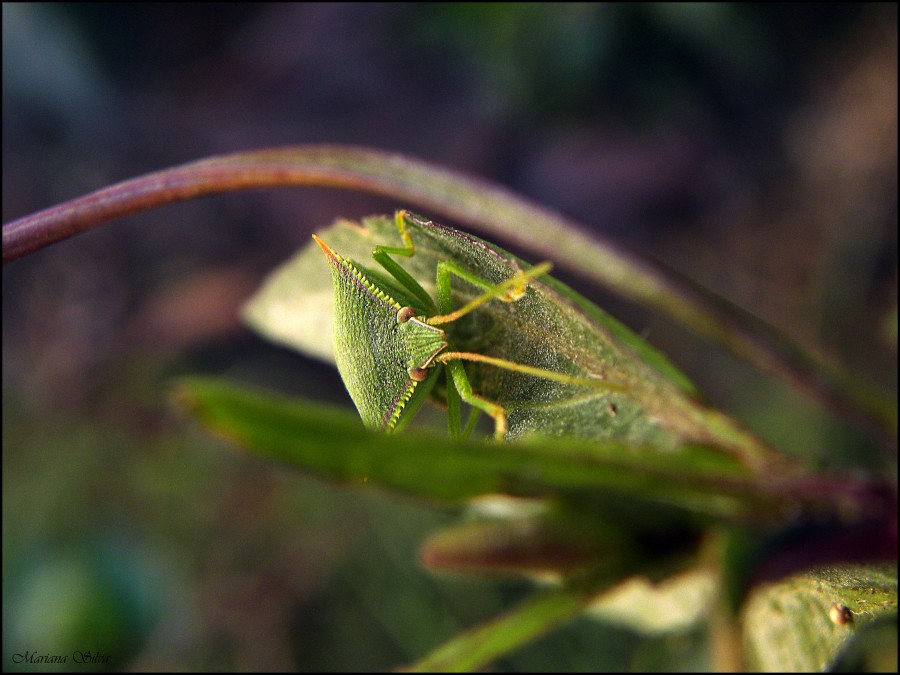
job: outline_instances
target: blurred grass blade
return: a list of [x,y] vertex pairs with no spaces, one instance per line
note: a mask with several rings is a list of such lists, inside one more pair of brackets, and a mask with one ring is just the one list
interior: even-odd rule
[[466,632],[446,643],[406,670],[413,672],[466,672],[483,669],[492,662],[523,646],[582,613],[593,594],[565,589],[546,592],[530,599],[507,613]]

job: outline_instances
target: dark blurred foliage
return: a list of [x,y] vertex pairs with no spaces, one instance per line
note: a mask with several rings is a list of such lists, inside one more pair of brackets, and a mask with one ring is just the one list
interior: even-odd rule
[[[3,4],[3,221],[125,178],[218,153],[296,143],[352,143],[410,154],[503,183],[659,259],[886,386],[896,386],[897,192],[897,6],[870,4],[167,4]],[[334,220],[409,206],[363,195],[307,189],[241,193],[172,206],[109,225],[12,264],[3,272],[4,472],[4,667],[16,652],[70,653],[77,648],[109,654],[108,669],[381,669],[411,661],[464,627],[494,614],[527,590],[522,584],[432,578],[416,567],[416,546],[425,533],[452,516],[357,489],[335,489],[236,453],[191,433],[164,411],[166,379],[180,373],[218,373],[319,399],[347,401],[333,369],[265,344],[239,325],[237,309],[267,271],[307,242],[312,229]],[[658,318],[581,287],[682,364],[711,399],[787,449],[821,460],[838,446],[847,454],[867,452],[864,439],[841,423]],[[580,622],[501,664],[502,670],[663,668],[667,657],[697,668],[703,634],[649,641],[596,623]]]

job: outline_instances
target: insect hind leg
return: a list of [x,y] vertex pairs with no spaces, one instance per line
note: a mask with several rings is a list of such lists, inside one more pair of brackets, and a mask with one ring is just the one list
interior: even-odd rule
[[[449,375],[461,399],[471,406],[488,414],[495,420],[495,438],[499,441],[503,440],[507,432],[507,422],[505,408],[474,393],[463,365],[459,360],[446,362]],[[467,425],[467,431],[471,431],[470,427],[475,421],[470,419],[470,424]]]

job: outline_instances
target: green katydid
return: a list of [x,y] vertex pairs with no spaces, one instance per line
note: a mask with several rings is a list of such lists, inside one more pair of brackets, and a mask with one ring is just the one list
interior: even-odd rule
[[[440,261],[437,268],[437,303],[390,255],[413,256],[415,249],[406,224],[411,217],[402,209],[394,216],[404,247],[376,246],[372,257],[411,294],[413,304],[403,304],[397,298],[398,293],[372,274],[366,274],[351,262],[343,259],[318,237],[312,236],[324,252],[332,268],[335,288],[335,356],[340,373],[365,423],[370,426],[387,431],[395,430],[402,418],[413,414],[435,383],[441,364],[448,369],[447,399],[451,412],[451,431],[460,435],[456,395],[474,408],[488,413],[495,420],[495,435],[502,440],[507,430],[505,410],[501,406],[474,393],[461,361],[479,362],[546,379],[573,382],[577,378],[487,355],[453,350],[447,331],[438,326],[451,325],[490,300],[513,302],[525,296],[527,281],[548,272],[551,266],[548,262],[517,273],[505,282],[493,285],[477,277],[451,261]],[[455,311],[451,311],[451,275],[485,289],[483,293]]]
[[[691,383],[664,358],[603,311],[547,274],[549,263],[531,267],[508,252],[475,237],[400,210],[392,223],[376,218],[335,231],[343,243],[351,242],[356,259],[346,259],[316,237],[330,264],[334,291],[335,361],[365,424],[389,432],[401,428],[427,397],[446,404],[452,434],[468,434],[478,410],[493,416],[497,438],[533,434],[614,438],[666,448],[687,442],[712,443],[759,461],[771,453],[729,419],[697,403]],[[459,398],[473,407],[473,416],[461,432]],[[360,260],[365,244],[380,268],[368,267]],[[447,370],[446,389],[438,387],[440,370]],[[436,300],[424,289],[432,283]],[[403,267],[392,256],[404,256]]]

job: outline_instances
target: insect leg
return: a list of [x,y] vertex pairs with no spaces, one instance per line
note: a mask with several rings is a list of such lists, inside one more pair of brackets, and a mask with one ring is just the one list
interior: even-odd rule
[[406,214],[405,210],[396,211],[395,220],[404,246],[398,247],[379,245],[374,248],[372,257],[387,271],[407,290],[415,296],[427,310],[430,315],[435,309],[434,302],[428,293],[404,268],[389,256],[394,255],[399,255],[410,258],[415,252],[411,237],[406,227],[405,220]]
[[[502,441],[507,431],[506,414],[503,407],[474,393],[462,363],[458,361],[448,361],[446,366],[452,379],[452,384],[456,389],[463,401],[477,409],[485,412],[493,417],[495,424],[495,438]],[[474,425],[474,421],[470,417],[470,421],[467,425],[467,432],[471,431],[470,427]],[[448,390],[451,385],[448,381]]]
[[[521,271],[508,280],[499,284],[492,284],[450,261],[440,261],[437,266],[437,285],[438,308],[443,314],[429,317],[426,321],[432,325],[452,322],[492,299],[511,301],[521,298],[525,292],[528,280],[548,272],[551,266],[549,262],[538,265],[527,271]],[[503,440],[507,430],[506,413],[503,407],[474,393],[464,367],[457,359],[444,359],[436,357],[448,367],[448,413],[451,434],[459,435],[460,417],[456,395],[472,407],[473,411],[464,432],[467,436],[475,426],[478,411],[483,411],[492,416],[495,422],[495,438]],[[452,300],[451,276],[456,276],[486,291],[456,311],[451,312]]]
[[[437,276],[436,283],[439,310],[443,313],[428,318],[427,323],[434,325],[453,322],[494,298],[508,302],[517,300],[523,297],[529,280],[547,273],[552,267],[551,263],[545,262],[535,266],[525,272],[521,270],[507,281],[497,284],[491,284],[451,262],[442,261],[437,264]],[[452,298],[451,275],[454,275],[477,286],[485,289],[485,293],[475,298],[461,308],[451,312]]]
[[448,421],[448,426],[450,434],[453,438],[467,439],[471,434],[482,411],[475,406],[471,406],[471,410],[465,428],[462,428],[461,420],[460,395],[452,376],[448,375],[446,379],[446,394]]
[[458,438],[461,434],[462,427],[461,421],[460,397],[451,377],[447,377],[446,399],[447,405],[448,429],[451,437]]

